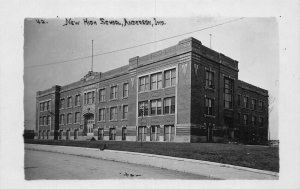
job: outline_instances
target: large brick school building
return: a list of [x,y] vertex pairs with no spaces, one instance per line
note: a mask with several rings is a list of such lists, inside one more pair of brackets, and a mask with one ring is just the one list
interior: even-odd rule
[[36,103],[36,127],[39,139],[53,139],[80,140],[94,138],[98,140],[151,141],[198,142],[208,142],[239,141],[247,143],[261,143],[268,140],[268,91],[252,85],[238,79],[238,62],[201,44],[201,42],[193,38],[187,38],[176,45],[141,57],[137,56],[130,59],[127,65],[104,73],[91,71],[80,80],[65,86],[56,85],[49,89],[37,92]]

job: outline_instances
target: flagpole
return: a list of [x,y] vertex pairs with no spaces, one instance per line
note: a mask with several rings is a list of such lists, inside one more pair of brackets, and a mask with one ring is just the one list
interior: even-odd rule
[[91,71],[93,71],[93,39],[92,42],[92,58]]

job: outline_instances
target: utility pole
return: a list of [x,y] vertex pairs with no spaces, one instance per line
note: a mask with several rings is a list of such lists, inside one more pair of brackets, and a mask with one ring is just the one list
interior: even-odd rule
[[92,58],[91,71],[93,71],[93,39],[92,42]]
[[[143,104],[141,111],[140,110],[141,114],[141,125],[140,123],[141,127],[142,130],[142,127],[144,130],[145,128],[144,129],[143,127],[143,116],[144,118],[145,112],[145,107]],[[141,148],[142,146],[143,138],[143,134],[144,134],[143,130],[142,131],[140,136],[141,142]],[[138,135],[139,133],[139,127],[138,129]]]

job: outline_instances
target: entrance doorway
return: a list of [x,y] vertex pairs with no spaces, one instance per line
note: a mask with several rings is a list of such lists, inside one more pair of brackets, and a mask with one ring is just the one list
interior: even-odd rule
[[86,114],[84,116],[84,133],[86,133],[86,136],[93,136],[93,132],[94,120],[94,114],[90,113]]
[[233,122],[233,118],[229,117],[224,117],[224,122],[226,130],[225,135],[226,138],[228,138],[228,140],[233,141],[235,139],[234,128]]

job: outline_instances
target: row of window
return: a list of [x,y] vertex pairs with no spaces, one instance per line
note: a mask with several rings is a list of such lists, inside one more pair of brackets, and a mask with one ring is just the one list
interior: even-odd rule
[[[233,109],[233,103],[234,85],[234,80],[228,77],[224,77],[224,108],[227,109]],[[206,70],[205,75],[205,87],[207,88],[214,89],[215,87],[214,82],[214,78],[215,72],[211,70]],[[207,115],[211,115],[208,111]]]
[[40,109],[41,113],[43,111],[49,111],[51,108],[51,100],[43,102],[40,103]]
[[50,137],[50,130],[39,130],[39,136],[38,134],[39,139],[49,139]]
[[[224,77],[224,108],[227,109],[233,109],[233,103],[234,85],[234,80],[230,78],[226,77]],[[213,89],[215,88],[214,83],[214,74],[215,72],[211,70],[206,70],[205,75],[205,87],[208,88]],[[207,99],[206,102],[206,114],[209,115],[213,115],[213,106],[214,100],[212,99]]]
[[[174,141],[175,132],[175,128],[174,125],[165,125],[164,128],[164,141]],[[159,137],[160,135],[159,130],[160,132],[160,126],[154,125],[152,126],[150,126],[150,141],[159,141]],[[139,126],[138,129],[138,141],[146,141],[147,130],[146,126]]]
[[[116,140],[116,128],[109,128],[109,134],[108,132],[109,140]],[[104,140],[104,130],[103,128],[99,128],[98,131],[98,140]],[[122,140],[126,140],[127,133],[127,129],[128,128],[124,127],[122,129]]]
[[[214,99],[210,98],[205,98],[205,106],[206,110],[205,114],[208,115],[214,115]],[[256,116],[251,116],[251,122],[253,126],[257,124],[255,123],[258,122],[258,126],[262,127],[263,125],[263,118],[261,117],[258,118],[258,120],[256,120]],[[249,120],[248,115],[244,114],[246,115],[243,115],[243,121],[244,125],[249,125]],[[240,113],[239,115],[238,113],[239,117],[238,119],[240,120]]]
[[[114,128],[109,128],[109,140],[115,140],[116,138],[116,129]],[[103,128],[99,128],[98,131],[98,140],[104,140],[104,130]],[[122,127],[122,140],[126,140],[127,133],[127,129],[126,127]],[[74,139],[77,139],[78,137],[78,129],[75,129],[74,132]],[[71,131],[69,130],[67,130],[66,133],[66,138],[69,139],[70,139],[70,135],[69,137]],[[44,139],[44,135],[45,131],[40,131],[39,136]],[[64,130],[60,130],[59,137],[59,139],[62,139],[63,131]],[[87,132],[92,133],[93,133],[93,129],[91,129]],[[48,132],[51,133],[48,131],[47,130],[47,135],[48,137]]]
[[[112,121],[117,121],[118,117],[118,111],[117,106],[113,107],[110,107],[109,112],[109,120]],[[127,120],[128,118],[128,105],[123,105],[122,108],[122,118],[123,120]],[[99,114],[98,121],[105,121],[105,115],[106,113],[105,108],[101,108],[100,110],[99,108]]]
[[[164,135],[164,141],[174,141],[175,132],[175,128],[174,125],[165,125],[164,128],[164,132],[163,137]],[[154,125],[150,127],[150,141],[159,141],[160,131],[160,126]],[[138,127],[138,141],[146,141],[147,130],[146,126],[142,126]],[[116,128],[109,128],[108,132],[109,140],[116,140]],[[99,127],[98,132],[98,140],[104,140],[104,129]],[[127,129],[126,127],[122,127],[122,140],[126,140],[127,133]],[[45,133],[44,135],[45,131],[41,131],[40,129],[39,136],[40,138],[41,136],[44,140]],[[74,130],[74,138],[78,138],[78,130]],[[69,140],[70,131],[67,131],[66,135]],[[50,134],[50,131],[48,129],[47,134],[47,140]],[[60,138],[61,140],[63,130],[60,130]]]
[[[233,107],[233,100],[234,84],[233,79],[232,79],[225,77],[224,80],[224,108],[228,109],[232,109]],[[210,88],[214,88],[214,84],[213,86],[214,80],[214,72],[210,70],[206,70],[206,87]],[[245,108],[249,108],[249,97],[245,96],[243,96],[243,107]],[[255,99],[251,99],[251,109],[253,110],[257,110],[257,100]],[[262,111],[264,106],[264,102],[260,101],[258,103],[258,110]],[[241,95],[238,95],[238,105],[241,106],[242,106],[241,99]],[[207,115],[212,115],[210,113],[212,109],[211,107],[210,110],[207,107]],[[209,102],[206,102],[206,107],[209,103],[213,102],[213,100],[209,100]]]
[[[247,126],[248,125],[255,126],[257,125],[259,127],[263,127],[263,121],[264,123],[263,117],[258,117],[258,121],[256,116],[251,116],[251,121],[248,115],[246,114],[244,114],[243,117],[243,125]],[[240,122],[241,121],[240,116],[240,114],[238,114],[238,118]]]
[[[232,97],[234,85],[233,79],[227,78],[229,77],[224,77],[224,85],[225,103],[225,107],[228,108],[232,108]],[[210,69],[206,69],[205,74],[205,87],[210,89],[214,89],[215,87],[215,82],[214,80],[215,72]]]
[[[164,114],[165,115],[170,114],[174,114],[175,112],[175,97],[169,97],[163,99],[163,105],[162,104],[162,99],[156,99],[150,100],[150,113],[149,110],[149,101],[140,101],[138,105],[139,109],[138,111],[138,115],[139,117],[151,115],[160,115]],[[162,111],[162,106],[163,106],[163,110]]]
[[[73,115],[72,113],[68,113],[66,117],[66,124],[70,124],[72,123]],[[61,114],[59,118],[59,124],[61,125],[65,124],[65,114]],[[77,124],[75,123],[80,123],[80,112],[75,112],[75,118],[74,123]]]
[[[110,100],[118,99],[118,85],[115,85],[110,87]],[[86,104],[93,104],[95,100],[95,94],[94,96],[95,91],[91,91],[93,92],[87,92],[87,98],[84,99],[88,99],[84,101],[85,103]],[[101,88],[103,89],[99,89],[99,102],[105,102],[106,100],[106,88]],[[124,83],[123,86],[123,91],[122,98],[124,98],[128,97],[129,93],[129,85],[128,83]]]
[[[95,102],[95,91],[87,91],[89,92],[84,92],[84,99],[83,103],[86,104],[94,104]],[[118,99],[118,85],[116,85],[110,87],[110,100]],[[99,89],[99,102],[105,102],[106,98],[105,96],[106,96],[105,88],[101,89]],[[128,97],[129,91],[128,83],[124,83],[123,86],[123,96],[121,97],[125,98]],[[72,99],[73,99],[72,96],[68,96],[70,97],[67,97],[67,102],[66,107],[69,108],[73,106]],[[80,104],[80,94],[76,94],[78,95],[75,95],[75,106],[79,106]],[[60,106],[60,109],[64,107],[65,99],[63,98],[61,98],[59,108]]]
[[51,125],[51,116],[49,115],[47,116],[41,116],[39,119],[39,125],[42,126],[46,126]]
[[[116,128],[109,128],[108,132],[109,140],[116,140]],[[104,140],[104,130],[103,128],[99,128],[98,131],[98,140]],[[122,140],[126,140],[127,133],[127,129],[126,127],[122,127]]]
[[160,89],[164,87],[166,87],[175,86],[176,84],[176,68],[168,70],[161,72],[159,72],[152,74],[140,77],[139,78],[139,86],[138,88],[139,92],[143,92],[144,91]]
[[[117,121],[118,115],[118,113],[117,106],[115,107],[110,107],[109,112],[109,120],[112,121]],[[127,120],[128,118],[128,105],[123,105],[122,108],[122,119]],[[99,108],[99,114],[98,121],[105,121],[105,112],[106,114],[105,108],[101,108],[100,110]],[[66,119],[66,124],[71,124],[72,122],[73,116],[72,118],[72,113],[68,113]],[[75,118],[74,123],[80,123],[80,112],[75,112]],[[65,124],[65,114],[61,114],[60,117],[59,122],[61,125]],[[88,122],[93,122],[93,120],[88,120]]]
[[[249,97],[247,96],[243,96],[243,104],[242,106],[241,99],[242,96],[240,95],[238,95],[238,105],[241,107],[245,108],[249,108]],[[255,110],[257,110],[257,100],[255,99],[251,99],[251,105],[250,109]],[[263,101],[259,101],[258,104],[258,110],[261,111],[263,110],[264,106],[264,105]]]
[[[233,105],[233,95],[234,83],[232,79],[225,77],[224,80],[224,108],[231,109],[232,109]],[[215,88],[214,85],[214,72],[210,70],[206,70],[205,81],[205,86],[208,88]],[[249,97],[245,96],[243,98],[243,107],[245,108],[249,108]],[[251,109],[256,110],[257,110],[257,103],[256,99],[252,99],[251,102]],[[258,110],[262,111],[264,105],[262,101],[259,101],[258,106]],[[238,95],[238,105],[241,106],[242,106],[241,101],[241,95]]]
[[[69,108],[73,106],[72,99],[73,99],[72,96],[68,96],[67,99],[67,105],[66,103],[67,108]],[[75,106],[79,106],[80,104],[80,94],[76,94],[78,95],[75,95]],[[65,100],[66,99],[62,98],[61,97],[59,107],[61,110],[64,106]]]

